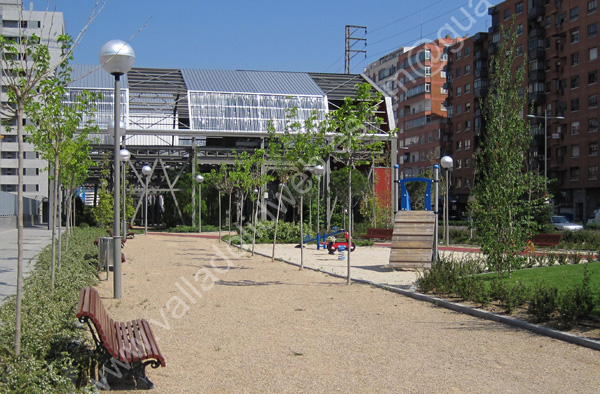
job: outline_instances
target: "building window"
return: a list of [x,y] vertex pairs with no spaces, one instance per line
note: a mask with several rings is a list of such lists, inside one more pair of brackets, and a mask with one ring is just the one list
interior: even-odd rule
[[594,165],[596,166],[589,166],[588,169],[588,179],[597,179],[598,177],[598,166]]
[[576,76],[572,76],[570,81],[571,89],[577,89],[579,86],[579,77],[578,75]]
[[597,156],[598,154],[598,143],[596,142],[592,143],[590,143],[589,148],[589,156]]
[[471,147],[471,140],[468,139],[464,141],[465,150],[469,150]]
[[597,70],[593,70],[588,73],[588,84],[596,84],[598,81],[598,72]]
[[457,141],[456,144],[456,150],[457,152],[462,150],[462,141]]
[[469,94],[471,90],[471,84],[469,83],[468,82],[465,86],[464,92],[466,93],[464,94]]
[[471,166],[471,158],[466,158],[465,161],[465,168],[470,168]]
[[588,52],[588,60],[590,61],[594,61],[597,59],[598,53],[598,48],[596,47],[592,47],[594,48],[590,48]]
[[597,94],[593,94],[588,97],[588,108],[596,108],[598,105],[598,96]]
[[465,120],[465,130],[470,130],[471,126],[471,120],[467,120],[466,122]]
[[523,4],[524,3],[520,2],[515,5],[515,13],[518,15],[522,13],[523,11]]
[[447,89],[442,86],[440,89],[440,93],[443,95],[447,95],[448,91]]
[[456,70],[456,78],[460,78],[462,73],[461,67],[457,67]]
[[456,115],[460,115],[462,112],[462,107],[461,105],[457,105],[456,108]]
[[465,75],[469,75],[471,72],[471,65],[465,65],[465,72],[464,70]]
[[456,96],[461,96],[462,94],[462,87],[458,86],[460,87],[457,87],[456,92]]
[[523,24],[519,24],[517,27],[516,32],[517,36],[521,36],[523,33]]
[[465,113],[466,113],[470,112],[471,108],[471,104],[470,102],[466,102],[465,105]]
[[460,177],[456,177],[458,178],[455,178],[456,183],[456,187],[459,188],[463,187],[462,186],[462,178]]
[[571,157],[574,158],[578,158],[579,156],[580,148],[579,150],[579,145],[572,145],[571,150]]
[[573,43],[577,43],[579,40],[579,32],[578,30],[574,30],[570,32],[570,42]]
[[579,98],[574,98],[576,99],[571,99],[571,112],[578,111],[579,109]]
[[570,20],[574,20],[578,18],[579,14],[578,9],[578,7],[575,7],[570,9]]
[[580,170],[579,172],[579,167],[571,167],[570,170],[570,179],[571,181],[575,181],[579,180],[579,176]]
[[519,56],[523,55],[523,45],[521,44],[519,44],[516,49],[516,56]]
[[597,132],[598,130],[598,118],[590,118],[588,121],[588,132],[592,133],[593,132]]
[[429,83],[425,83],[425,92],[431,92],[431,84]]
[[588,38],[591,37],[595,37],[597,34],[597,23],[593,23],[589,25],[588,26]]
[[504,10],[504,20],[506,20],[510,18],[510,9],[508,8]]
[[470,55],[471,51],[471,47],[467,46],[466,45],[465,50],[464,56],[466,57]]
[[579,63],[579,56],[578,52],[576,53],[571,54],[571,66],[577,66]]
[[571,133],[572,135],[576,135],[579,134],[580,126],[580,125],[579,121],[574,121],[576,122],[572,122],[571,127]]
[[590,0],[592,1],[588,1],[587,7],[587,11],[588,13],[592,13],[596,11],[597,9],[597,0]]
[[426,66],[425,69],[425,76],[430,76],[431,74],[431,68],[430,66]]
[[446,112],[447,110],[446,105],[445,107],[444,103],[441,103],[441,107],[440,108],[442,112]]

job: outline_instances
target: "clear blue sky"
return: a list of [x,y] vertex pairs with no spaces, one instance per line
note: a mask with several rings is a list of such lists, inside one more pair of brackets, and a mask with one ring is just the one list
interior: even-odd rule
[[[352,72],[361,72],[366,65],[401,46],[412,46],[421,39],[435,39],[442,29],[442,36],[453,33],[443,27],[449,27],[461,36],[487,30],[492,22],[488,14],[482,15],[486,4],[499,4],[501,0],[386,0],[319,0],[262,0],[240,1],[216,0],[209,1],[191,0],[108,0],[104,9],[90,27],[75,54],[75,64],[97,64],[99,51],[105,42],[116,38],[130,41],[136,53],[136,66],[143,67],[333,72],[344,72],[345,25],[367,26],[367,59],[360,53],[352,61]],[[68,33],[75,36],[85,24],[93,8],[94,0],[49,0],[50,8],[64,13]],[[34,0],[34,10],[46,10],[46,0]],[[23,0],[25,7],[29,8],[29,0]],[[361,43],[355,49],[364,49]],[[360,32],[355,37],[364,37]]]

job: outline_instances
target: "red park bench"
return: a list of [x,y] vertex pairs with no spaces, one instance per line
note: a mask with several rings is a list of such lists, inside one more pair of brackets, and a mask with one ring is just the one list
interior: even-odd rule
[[533,237],[529,240],[537,247],[539,246],[548,247],[552,247],[558,245],[561,239],[562,234],[538,234]]
[[387,239],[391,240],[392,238],[393,233],[393,229],[373,228],[369,228],[366,235],[363,236],[363,238],[374,239]]
[[165,360],[159,349],[156,341],[148,322],[144,319],[133,320],[129,322],[116,322],[108,314],[96,289],[90,287],[86,287],[81,290],[76,315],[79,320],[88,324],[96,346],[95,351],[99,354],[101,366],[99,370],[101,382],[107,387],[106,372],[109,368],[124,368],[124,371],[115,371],[115,376],[135,376],[138,386],[143,385],[150,390],[155,385],[146,377],[145,370],[148,365],[154,368],[165,367]]

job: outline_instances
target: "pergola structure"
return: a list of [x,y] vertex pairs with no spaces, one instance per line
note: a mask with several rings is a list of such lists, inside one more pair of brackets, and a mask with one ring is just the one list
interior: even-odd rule
[[[181,212],[175,196],[179,179],[188,171],[195,175],[196,168],[192,164],[195,155],[198,165],[207,167],[224,163],[233,164],[233,152],[250,151],[263,146],[267,135],[269,122],[273,122],[276,130],[284,130],[289,119],[288,109],[297,108],[297,118],[291,121],[304,121],[315,112],[321,117],[340,106],[346,97],[355,97],[357,84],[370,83],[376,91],[380,89],[363,74],[331,74],[261,71],[134,68],[121,79],[121,121],[125,128],[122,143],[131,153],[128,176],[135,185],[135,194],[142,197],[145,181],[140,169],[146,164],[152,168],[150,187],[151,194],[168,192],[172,195],[182,220]],[[96,104],[95,122],[100,127],[100,134],[91,136],[97,141],[93,146],[92,158],[98,165],[90,170],[86,186],[90,192],[99,182],[99,164],[106,155],[111,156],[113,145],[112,119],[114,98],[113,78],[98,66],[74,65],[69,97],[73,97],[83,90],[101,93],[101,98]],[[391,98],[384,94],[377,113],[384,121],[380,127],[382,135],[396,128],[392,111]],[[396,163],[396,138],[390,138],[390,168]],[[136,212],[141,206],[143,200],[139,197]]]

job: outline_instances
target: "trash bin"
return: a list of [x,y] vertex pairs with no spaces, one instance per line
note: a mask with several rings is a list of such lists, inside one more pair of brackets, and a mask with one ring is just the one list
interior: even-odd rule
[[109,269],[113,266],[114,254],[114,245],[113,238],[109,237],[99,237],[99,268],[105,268],[108,274]]

